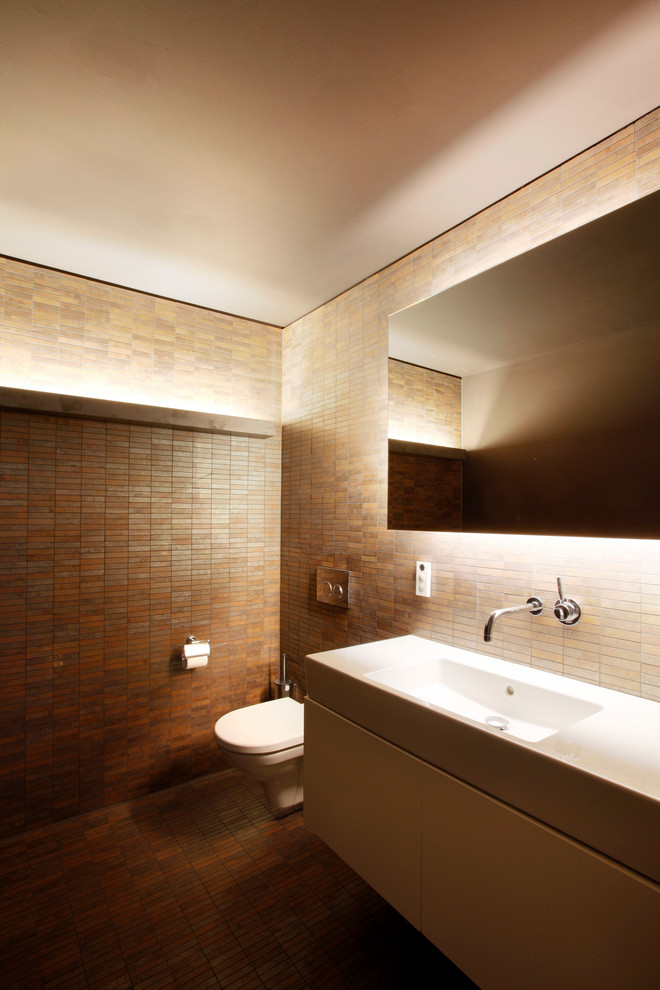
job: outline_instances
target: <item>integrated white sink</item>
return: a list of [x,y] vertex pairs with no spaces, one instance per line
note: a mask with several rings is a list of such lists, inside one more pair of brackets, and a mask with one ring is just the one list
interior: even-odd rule
[[[425,762],[584,843],[660,883],[660,708],[659,704],[527,666],[410,635],[312,654],[307,657],[307,687],[309,699]],[[507,719],[506,729],[492,724],[493,719]]]
[[604,705],[581,697],[585,692],[568,680],[557,690],[545,685],[534,684],[523,678],[506,676],[485,669],[479,665],[442,658],[434,658],[366,673],[365,677],[442,710],[484,724],[494,731],[503,732],[529,742],[536,742],[603,710]]

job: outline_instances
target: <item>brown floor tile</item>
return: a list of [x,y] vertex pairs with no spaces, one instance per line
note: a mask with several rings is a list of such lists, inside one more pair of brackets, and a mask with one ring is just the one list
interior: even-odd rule
[[4,990],[169,990],[258,990],[339,990],[395,990],[431,986],[449,990],[473,986],[445,958],[391,908],[305,826],[300,811],[276,822],[264,804],[260,787],[233,771],[225,772],[17,836],[0,843],[1,924],[0,983]]

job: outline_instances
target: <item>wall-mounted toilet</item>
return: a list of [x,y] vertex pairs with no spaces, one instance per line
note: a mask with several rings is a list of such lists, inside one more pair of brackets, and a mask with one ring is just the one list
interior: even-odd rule
[[215,723],[214,732],[216,742],[229,764],[262,782],[270,806],[276,814],[291,810],[303,802],[304,706],[289,697],[281,698],[234,710],[224,715]]

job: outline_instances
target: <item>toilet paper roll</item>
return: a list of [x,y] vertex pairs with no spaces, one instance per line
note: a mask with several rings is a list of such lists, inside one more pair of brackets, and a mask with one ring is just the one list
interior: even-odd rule
[[208,656],[210,653],[210,644],[208,641],[204,642],[195,641],[190,643],[186,642],[183,648],[183,655],[187,658],[192,658],[200,656]]
[[210,652],[210,642],[196,642],[183,644],[182,665],[185,669],[190,669],[207,665]]
[[191,657],[186,657],[184,654],[181,659],[183,668],[186,669],[192,669],[205,666],[208,664],[208,655],[203,655]]

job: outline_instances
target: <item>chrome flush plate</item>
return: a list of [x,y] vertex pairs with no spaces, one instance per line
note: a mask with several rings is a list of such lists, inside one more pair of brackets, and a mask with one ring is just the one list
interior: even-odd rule
[[344,608],[349,608],[349,595],[350,571],[323,566],[318,566],[317,571],[317,601]]

